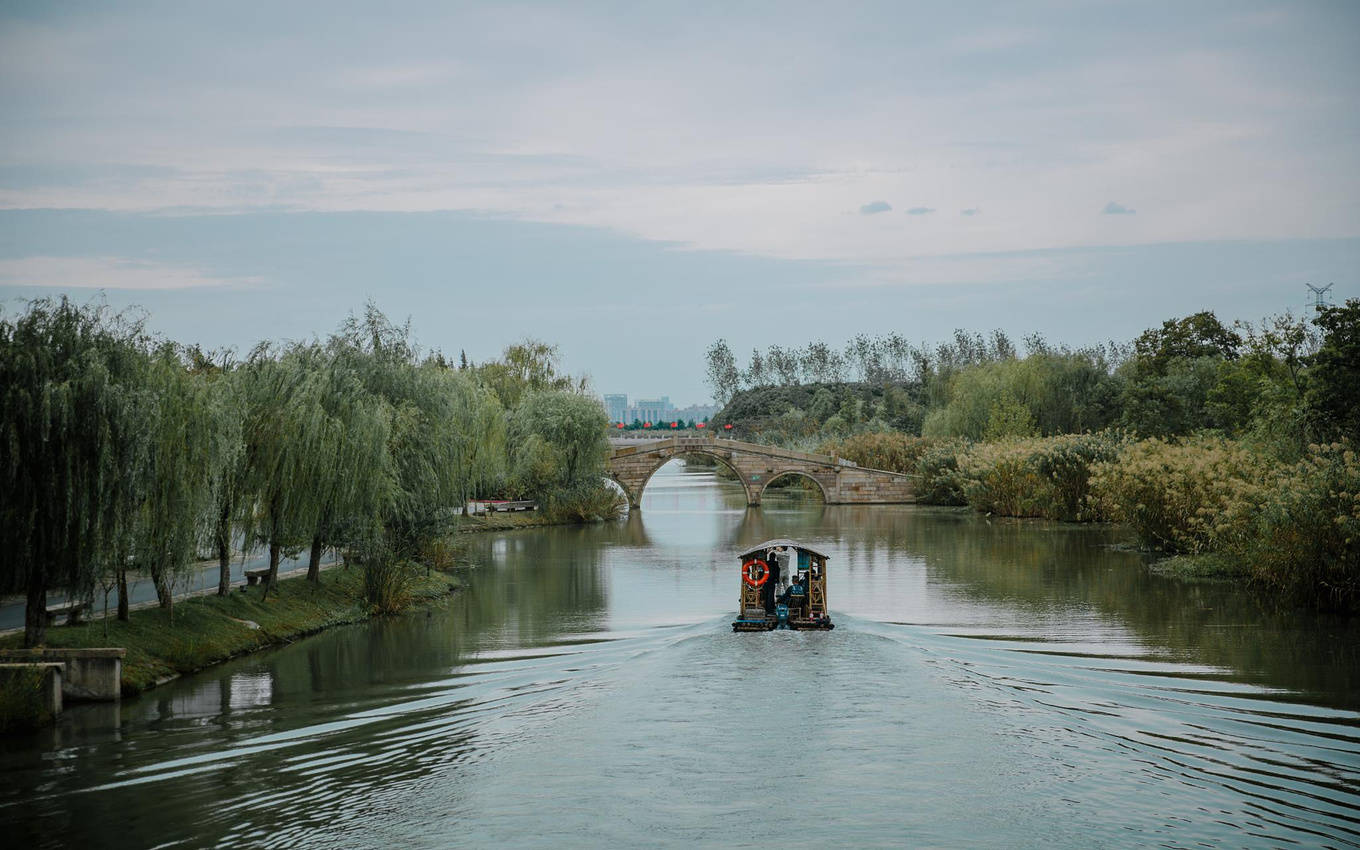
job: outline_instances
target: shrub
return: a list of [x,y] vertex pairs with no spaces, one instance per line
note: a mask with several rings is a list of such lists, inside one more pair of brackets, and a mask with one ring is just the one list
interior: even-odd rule
[[968,452],[967,443],[951,441],[932,445],[923,452],[917,464],[918,486],[918,500],[924,504],[961,506],[967,504],[963,489],[963,479],[960,472],[960,456]]
[[842,439],[824,442],[818,449],[819,453],[845,458],[863,467],[907,474],[917,474],[919,460],[929,447],[936,445],[940,441],[899,433],[863,433]]
[[1039,517],[1070,521],[1105,518],[1088,499],[1091,469],[1094,464],[1115,460],[1127,439],[1121,432],[1107,432],[1069,436],[1021,439],[975,445],[958,461],[963,493],[969,504],[979,511],[1019,517]]
[[1203,436],[1182,442],[1151,439],[1128,444],[1115,460],[1096,464],[1091,474],[1090,483],[1095,509],[1108,518],[1129,523],[1144,546],[1174,553],[1200,553],[1218,548],[1225,539],[1243,532],[1230,526],[1244,522],[1261,498],[1260,487],[1270,465],[1240,444],[1217,437]]
[[411,587],[419,572],[417,565],[410,561],[395,557],[391,547],[380,540],[368,540],[346,552],[346,561],[360,565],[362,577],[362,600],[372,613],[379,614],[393,613],[402,609],[408,601]]
[[980,512],[1020,517],[1040,516],[1036,509],[1035,492],[1042,483],[1028,461],[1038,440],[1012,440],[974,445],[967,453],[959,457],[958,464],[962,493],[967,503]]
[[555,491],[548,497],[542,507],[545,515],[555,522],[573,522],[584,523],[618,518],[626,506],[625,498],[614,488],[603,483],[583,482],[570,487]]
[[1287,595],[1307,597],[1324,606],[1350,610],[1360,609],[1360,458],[1348,444],[1310,446],[1306,458],[1277,471],[1262,487],[1254,503],[1238,502],[1231,504],[1215,528],[1225,549],[1245,563],[1256,580]]

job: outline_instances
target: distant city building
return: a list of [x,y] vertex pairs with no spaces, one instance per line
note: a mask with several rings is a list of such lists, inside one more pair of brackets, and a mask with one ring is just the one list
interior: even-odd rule
[[603,397],[604,408],[611,422],[623,422],[627,424],[630,420],[626,419],[628,411],[628,398],[626,394],[608,394]]
[[701,421],[705,422],[716,412],[716,408],[711,405],[691,405],[684,408],[677,409],[672,412],[672,419],[683,419],[690,422]]
[[626,425],[635,421],[645,423],[667,423],[682,419],[687,422],[706,421],[717,409],[710,405],[692,405],[678,409],[673,406],[668,396],[663,396],[653,399],[638,399],[629,405],[627,394],[608,394],[603,396],[602,404],[612,423],[622,422]]
[[657,399],[640,399],[636,401],[637,418],[644,422],[651,422],[656,423],[669,420],[670,403],[668,397],[663,396]]

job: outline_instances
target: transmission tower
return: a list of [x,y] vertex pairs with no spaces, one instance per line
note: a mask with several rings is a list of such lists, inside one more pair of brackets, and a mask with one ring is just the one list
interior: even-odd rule
[[1313,298],[1310,306],[1316,310],[1320,310],[1332,306],[1328,293],[1333,287],[1335,283],[1329,283],[1324,287],[1320,287],[1309,284],[1305,284],[1312,293]]

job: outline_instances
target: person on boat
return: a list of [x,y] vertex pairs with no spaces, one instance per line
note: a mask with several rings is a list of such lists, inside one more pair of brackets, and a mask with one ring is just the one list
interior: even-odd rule
[[776,554],[776,559],[779,565],[780,571],[780,575],[785,584],[785,588],[791,583],[796,570],[795,561],[793,561],[789,547],[785,546],[780,546]]
[[761,602],[767,613],[773,613],[777,586],[780,580],[779,568],[775,560],[771,559],[766,565],[769,572],[769,578],[760,588]]

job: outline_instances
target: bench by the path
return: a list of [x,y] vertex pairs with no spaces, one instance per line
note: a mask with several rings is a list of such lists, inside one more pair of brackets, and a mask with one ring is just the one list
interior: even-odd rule
[[72,601],[61,604],[48,606],[45,609],[46,624],[51,626],[57,618],[64,614],[66,616],[68,625],[76,625],[80,623],[82,615],[88,611],[90,606],[88,602],[82,601]]

